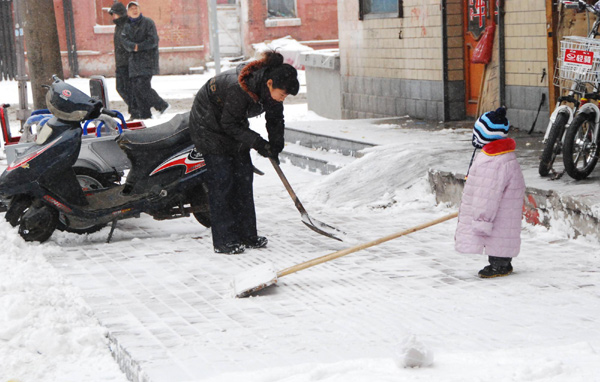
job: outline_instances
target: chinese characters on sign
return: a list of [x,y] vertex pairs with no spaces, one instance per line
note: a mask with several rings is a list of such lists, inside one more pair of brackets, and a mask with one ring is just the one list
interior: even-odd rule
[[485,26],[485,18],[486,0],[469,0],[469,24],[473,23],[474,19],[478,19],[478,28],[481,29]]
[[[486,19],[489,15],[488,16],[488,12],[490,0],[468,0],[467,4],[468,26],[468,30],[473,36],[477,40],[479,39],[484,30],[486,26]],[[498,0],[496,0],[496,9],[493,15],[498,16]]]
[[565,63],[591,66],[593,62],[594,53],[590,51],[578,50],[570,49],[566,49],[563,59]]

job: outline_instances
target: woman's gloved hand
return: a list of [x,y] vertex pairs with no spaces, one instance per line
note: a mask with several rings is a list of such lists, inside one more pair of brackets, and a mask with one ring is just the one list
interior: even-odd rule
[[278,154],[282,152],[284,148],[285,143],[283,137],[280,139],[269,139],[269,143],[271,147],[273,152]]
[[253,147],[261,156],[274,159],[278,164],[280,163],[278,157],[278,153],[271,147],[270,143],[265,140],[261,138],[260,138],[254,143]]

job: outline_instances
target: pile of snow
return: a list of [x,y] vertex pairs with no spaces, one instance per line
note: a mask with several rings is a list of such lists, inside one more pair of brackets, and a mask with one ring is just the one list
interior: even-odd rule
[[251,44],[257,55],[261,52],[269,50],[275,50],[283,55],[285,62],[300,70],[304,70],[304,66],[300,62],[300,57],[301,53],[306,52],[313,51],[313,48],[302,44],[290,36],[285,37],[267,42]]
[[0,214],[0,241],[2,245],[0,288],[0,381],[14,380],[23,381],[92,381],[96,380],[127,381],[108,351],[108,342],[105,329],[99,325],[93,313],[81,297],[80,290],[67,283],[59,272],[47,262],[45,256],[59,256],[62,252],[60,247],[51,243],[39,244],[24,242]]
[[423,343],[417,339],[415,334],[408,336],[398,346],[395,360],[398,367],[404,368],[427,367],[432,365],[434,360],[433,351]]
[[[426,179],[427,171],[438,159],[435,153],[426,152],[418,148],[407,148],[405,144],[384,145],[363,150],[364,156],[322,179],[318,186],[312,189],[307,198],[327,205],[350,210],[369,208],[387,208],[398,203],[409,203],[414,200],[431,206],[435,205],[434,196],[431,192]],[[425,199],[422,195],[429,195]]]

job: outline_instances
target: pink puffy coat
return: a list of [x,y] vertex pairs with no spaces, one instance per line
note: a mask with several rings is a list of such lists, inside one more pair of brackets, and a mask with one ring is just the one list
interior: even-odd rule
[[455,237],[455,249],[459,252],[484,254],[488,256],[501,257],[514,257],[518,255],[520,248],[521,223],[525,189],[525,181],[514,151],[516,146],[514,139],[506,138],[491,142],[483,147],[482,152],[477,155],[470,169],[463,192]]

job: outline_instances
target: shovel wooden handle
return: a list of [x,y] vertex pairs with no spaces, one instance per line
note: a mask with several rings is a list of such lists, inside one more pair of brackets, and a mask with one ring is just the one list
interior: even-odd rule
[[284,174],[276,160],[272,158],[269,158],[275,170],[295,204],[295,205],[299,212],[303,215],[307,215],[306,211]]
[[454,218],[458,216],[458,211],[440,218],[405,230],[397,233],[393,234],[365,243],[361,244],[310,260],[300,264],[295,265],[280,271],[277,273],[277,277],[282,277],[301,270],[350,254],[394,239],[423,229],[443,222]]

